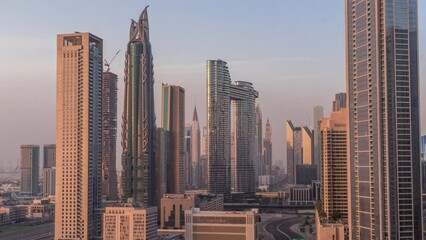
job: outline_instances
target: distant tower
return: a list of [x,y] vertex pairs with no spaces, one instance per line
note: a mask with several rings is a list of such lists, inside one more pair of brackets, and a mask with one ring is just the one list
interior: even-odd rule
[[[321,120],[324,116],[324,111],[322,106],[315,106],[313,110],[313,120],[314,118],[313,127],[313,162],[312,164],[319,166],[321,165],[320,160],[321,162]],[[320,169],[318,166],[317,170],[317,174],[318,178],[321,174]]]
[[167,189],[168,193],[184,193],[185,187],[185,141],[184,143],[185,135],[185,91],[182,87],[164,84],[162,86],[162,126],[164,130],[169,131],[170,137],[170,160],[168,168],[169,172],[168,177],[169,181]]
[[42,176],[43,188],[42,186],[43,192],[43,196],[46,197],[50,196],[55,195],[56,175],[56,145],[54,144],[47,144],[43,145],[43,165]]
[[49,168],[56,167],[56,145],[54,144],[46,144],[44,145],[43,146],[43,168]]
[[200,157],[200,148],[201,144],[200,133],[200,126],[199,124],[197,111],[196,107],[194,107],[194,111],[192,124],[191,139],[191,152],[192,174],[192,186],[196,188],[200,186],[200,163],[199,165]]
[[231,101],[234,101],[234,132],[236,164],[235,162],[235,181],[236,191],[245,192],[254,192],[255,188],[254,179],[254,170],[253,166],[255,149],[255,100],[258,96],[258,92],[254,90],[252,84],[248,82],[239,81],[234,84],[231,83],[231,79],[227,65],[227,63],[221,60],[207,60],[207,115],[208,143],[207,154],[209,167],[208,182],[208,191],[211,193],[222,194],[229,196],[231,189],[231,169],[230,165],[231,159]]
[[333,102],[333,112],[338,111],[342,108],[346,108],[346,93],[337,93],[335,96],[335,100]]
[[263,130],[262,121],[262,114],[259,103],[258,105],[257,103],[256,110],[256,132],[255,136],[256,146],[256,155],[254,163],[255,169],[255,180],[257,183],[259,175],[265,175],[265,167],[263,164],[263,135],[262,128]]
[[272,173],[272,130],[268,117],[265,129],[265,137],[263,141],[264,150],[263,153],[265,173],[267,175],[271,175]]
[[20,192],[29,194],[33,195],[37,195],[39,191],[38,192],[39,174],[39,145],[21,145],[21,175],[20,188],[21,186]]
[[57,35],[57,79],[56,132],[56,162],[55,221],[55,239],[93,239],[101,236],[102,228],[101,222],[102,216],[101,204],[102,188],[101,184],[102,174],[102,121],[101,117],[102,103],[102,71],[103,43],[101,39],[89,33],[76,33]]
[[141,14],[137,22],[132,20],[130,28],[130,37],[127,46],[124,81],[125,83],[124,108],[122,126],[122,145],[123,149],[122,160],[123,170],[122,179],[122,185],[125,199],[132,198],[136,201],[142,202],[150,206],[155,205],[155,168],[155,142],[156,120],[154,106],[154,82],[153,59],[150,40],[149,42],[149,30],[147,6]]
[[313,141],[313,134],[311,130],[306,126],[305,126],[301,128],[302,130],[302,150],[303,148],[302,155],[302,164],[307,165],[314,165],[313,160],[313,152],[314,148]]
[[117,75],[108,71],[103,73],[102,80],[102,194],[104,199],[111,200],[116,200],[118,196],[116,168],[116,150],[117,128]]
[[289,184],[296,184],[296,166],[302,163],[302,129],[299,127],[295,127],[289,119],[286,123],[286,132],[287,154],[287,170],[288,180],[287,180]]
[[192,134],[192,128],[191,124],[187,124],[185,127],[184,146],[185,151],[184,162],[184,173],[185,187],[187,188],[191,188],[192,177],[191,158],[191,148],[192,140],[191,141]]

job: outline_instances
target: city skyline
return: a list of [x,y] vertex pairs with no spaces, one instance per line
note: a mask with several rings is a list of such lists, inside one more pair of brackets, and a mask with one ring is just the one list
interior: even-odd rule
[[[274,129],[273,142],[275,147],[273,151],[274,161],[278,160],[285,161],[285,119],[291,119],[303,126],[313,122],[309,110],[318,105],[330,110],[329,96],[345,90],[344,41],[344,1],[318,3],[314,1],[299,2],[287,1],[264,4],[242,4],[238,1],[230,3],[223,1],[219,13],[229,26],[223,29],[213,28],[221,34],[233,40],[220,47],[211,45],[211,33],[198,36],[190,42],[198,50],[191,53],[179,51],[169,54],[176,45],[188,40],[187,36],[176,34],[174,42],[169,39],[177,30],[170,32],[169,24],[183,25],[185,31],[200,31],[201,25],[212,26],[213,22],[208,19],[215,15],[205,9],[205,4],[216,9],[214,4],[191,1],[180,3],[161,3],[130,1],[128,5],[110,2],[105,3],[105,16],[98,16],[109,24],[85,21],[97,4],[92,3],[87,6],[88,10],[81,13],[81,20],[75,21],[71,17],[73,6],[63,3],[54,3],[46,4],[36,3],[2,2],[1,26],[4,30],[0,48],[3,54],[0,58],[0,64],[5,68],[0,74],[0,81],[4,87],[0,88],[0,94],[8,101],[0,101],[0,107],[4,110],[0,132],[4,133],[0,139],[0,163],[5,169],[10,160],[15,167],[19,159],[19,146],[24,143],[41,145],[54,142],[55,90],[55,38],[57,33],[79,30],[90,31],[104,39],[105,57],[108,61],[121,48],[121,52],[111,66],[111,71],[118,74],[118,126],[121,126],[121,115],[123,111],[123,83],[124,56],[129,20],[130,16],[137,16],[146,4],[151,4],[151,24],[155,27],[152,37],[156,42],[153,48],[157,84],[155,87],[157,119],[160,114],[161,83],[171,83],[185,87],[187,97],[185,122],[190,123],[193,108],[197,102],[201,129],[206,124],[205,117],[204,66],[205,60],[219,58],[226,60],[232,71],[233,79],[253,82],[261,94],[259,100],[264,119],[269,118]],[[243,20],[250,21],[255,12],[269,16],[258,20],[257,27],[262,26],[261,34],[271,36],[264,40],[252,35],[252,31]],[[275,54],[268,49],[261,53],[258,48],[249,55],[243,51],[255,41],[243,42],[249,36],[272,49],[276,48]],[[420,76],[425,75],[425,48],[420,47]],[[419,38],[425,40],[424,15],[419,14]],[[36,50],[30,50],[19,47],[29,36]],[[38,128],[30,128],[24,117],[27,111],[35,116],[31,123]],[[121,168],[121,145],[117,144],[117,168]],[[419,1],[419,12],[426,12],[426,2]],[[31,76],[17,67],[24,63],[31,72]],[[23,24],[32,26],[25,34],[18,26]],[[238,13],[240,20],[232,18],[237,6],[242,8]],[[312,21],[315,21],[316,30],[306,31]],[[182,10],[192,6],[196,9],[184,14]],[[421,97],[426,91],[426,84],[421,84]],[[263,74],[256,73],[253,69],[256,64]],[[9,135],[13,128],[14,137],[10,139],[3,137]],[[318,31],[328,31],[327,36],[318,35]],[[295,101],[299,102],[299,109],[291,106]],[[14,19],[14,25],[5,25],[10,19]],[[119,127],[117,143],[122,141]],[[169,19],[179,19],[179,23],[171,23]],[[27,101],[32,101],[35,105],[44,107],[32,107]],[[322,13],[315,11],[315,8],[325,9]],[[228,33],[235,28],[239,34]],[[422,134],[426,131],[425,124],[422,124]],[[422,111],[421,119],[425,119],[426,113]],[[325,90],[321,85],[333,86]],[[289,84],[293,86],[291,90],[284,86]],[[51,21],[56,18],[58,22],[52,25]],[[16,89],[21,93],[11,95]],[[324,92],[315,91],[319,86]],[[308,69],[302,75],[300,69]],[[303,92],[308,94],[309,98],[305,99]],[[7,106],[11,100],[16,104]],[[311,45],[303,48],[302,43]],[[26,14],[30,9],[34,11],[30,14]],[[201,23],[191,23],[197,19]],[[296,99],[293,92],[299,93]],[[280,105],[274,102],[279,98]],[[317,7],[305,7],[312,4]],[[19,124],[21,129],[14,129]]]

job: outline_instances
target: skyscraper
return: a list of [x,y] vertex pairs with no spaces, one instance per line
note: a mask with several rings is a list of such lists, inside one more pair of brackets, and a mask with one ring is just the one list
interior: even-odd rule
[[346,108],[346,93],[338,93],[336,94],[335,95],[335,100],[333,102],[333,112],[339,111],[342,108]]
[[122,183],[125,199],[132,198],[136,201],[142,202],[149,205],[155,205],[155,162],[155,133],[156,129],[154,105],[154,92],[153,87],[154,83],[153,60],[151,45],[149,39],[149,30],[147,6],[141,14],[137,22],[132,20],[130,28],[129,41],[127,45],[125,68],[125,75],[124,79],[125,83],[124,108],[122,126],[122,144],[123,150],[122,159],[123,171],[122,178]]
[[306,126],[305,126],[301,128],[302,132],[302,150],[303,148],[302,155],[302,164],[307,165],[312,165],[314,164],[313,159],[314,158],[313,153],[314,148],[313,139],[313,134],[311,130]]
[[44,145],[43,146],[43,168],[51,168],[56,166],[56,145],[54,144],[46,144]]
[[43,187],[43,197],[47,197],[50,196],[55,195],[56,175],[56,167],[51,167],[53,168],[43,168],[42,174],[43,182],[42,189]]
[[191,153],[192,183],[191,185],[197,189],[200,185],[200,163],[199,165],[200,157],[200,147],[201,143],[200,132],[200,128],[199,124],[197,111],[196,107],[194,107],[194,111],[192,123],[191,140]]
[[422,135],[421,138],[421,152],[422,170],[422,193],[425,194],[426,194],[426,135]]
[[286,123],[286,134],[287,156],[287,182],[290,184],[296,184],[296,167],[298,164],[302,164],[302,132],[300,127],[295,127],[290,119]]
[[167,189],[167,193],[183,193],[185,189],[185,141],[184,143],[185,135],[185,91],[182,87],[164,84],[162,86],[162,126],[164,130],[169,131],[170,137],[170,160],[168,168],[169,171],[168,176],[169,181]]
[[56,172],[55,229],[55,239],[93,239],[101,236],[101,201],[102,191],[101,187],[102,171],[101,167],[102,159],[102,121],[101,117],[102,83],[102,63],[103,43],[101,39],[89,33],[77,33],[57,35],[57,74],[56,151]]
[[21,168],[20,192],[29,194],[33,195],[37,195],[38,191],[39,175],[39,145],[21,145],[21,165],[20,170]]
[[322,186],[322,208],[328,220],[336,220],[332,218],[339,218],[345,222],[347,221],[348,211],[348,177],[347,136],[347,108],[340,108],[339,111],[334,111],[331,113],[329,118],[323,118],[321,121],[321,131],[322,141],[321,162],[322,176],[321,180]]
[[191,146],[192,141],[191,140],[192,132],[192,128],[191,124],[187,124],[185,127],[184,142],[184,147],[185,151],[184,158],[184,175],[185,187],[190,188],[191,188],[192,177],[191,158]]
[[102,76],[102,194],[104,199],[111,200],[116,200],[118,196],[116,166],[116,150],[117,128],[117,75],[109,71],[105,71]]
[[[313,110],[313,120],[314,118],[313,127],[313,164],[319,166],[321,165],[320,161],[321,157],[321,152],[320,154],[321,148],[321,129],[320,131],[321,120],[324,116],[324,111],[322,106],[315,106]],[[320,168],[318,167],[317,171],[317,175],[318,177],[321,175]]]
[[263,130],[262,121],[262,114],[259,103],[256,106],[256,130],[255,128],[256,133],[255,137],[256,145],[256,154],[254,166],[255,166],[255,180],[257,183],[259,175],[265,175],[265,167],[263,163],[263,133],[262,128]]
[[263,156],[264,162],[263,166],[264,170],[264,175],[271,175],[272,171],[272,130],[268,117],[265,129],[265,137],[263,140]]
[[240,81],[232,85],[227,63],[221,60],[207,60],[207,117],[208,141],[207,155],[209,167],[208,182],[208,191],[211,193],[222,194],[229,196],[231,188],[230,170],[231,154],[231,101],[234,101],[234,111],[235,117],[234,128],[235,150],[236,154],[235,181],[236,191],[246,192],[250,192],[254,191],[254,175],[253,162],[255,147],[254,136],[255,138],[255,100],[258,96],[251,83]]
[[350,197],[349,220],[350,234],[353,239],[422,239],[422,212],[418,209],[422,205],[421,196],[419,113],[418,23],[417,0],[392,0],[360,1],[346,0],[347,88],[349,119]]
[[167,186],[168,174],[170,155],[170,140],[169,131],[167,131],[162,128],[157,128],[156,131],[155,155],[156,161],[156,175],[155,173],[156,181],[156,206],[160,206],[162,196],[167,193]]

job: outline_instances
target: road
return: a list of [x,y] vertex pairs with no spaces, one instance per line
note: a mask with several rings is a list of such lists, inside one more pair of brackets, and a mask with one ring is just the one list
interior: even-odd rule
[[0,234],[0,238],[1,240],[5,239],[10,240],[48,240],[53,239],[54,229],[54,223],[46,223],[48,224],[44,224],[25,229],[19,231],[2,233]]
[[290,217],[292,218],[287,218],[269,223],[265,226],[266,231],[273,235],[276,240],[280,239],[284,240],[289,239],[287,240],[291,240],[295,238],[302,238],[304,237],[292,231],[290,228],[292,225],[305,221],[305,217]]

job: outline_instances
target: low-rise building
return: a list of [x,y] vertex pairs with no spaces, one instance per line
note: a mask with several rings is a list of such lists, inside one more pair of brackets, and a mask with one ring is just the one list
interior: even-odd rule
[[32,204],[26,206],[27,209],[26,218],[34,218],[53,219],[54,217],[54,203],[51,203],[49,199],[47,198],[45,199],[39,199],[33,200]]
[[217,240],[258,240],[258,231],[259,213],[258,209],[252,209],[249,211],[234,212],[236,211],[202,211],[198,208],[193,208],[193,209],[185,211],[185,239],[188,240],[202,239]]
[[313,201],[312,194],[312,186],[310,185],[290,185],[289,188],[289,204],[292,205],[314,205],[316,201]]
[[224,203],[223,195],[209,194],[165,194],[161,200],[161,208],[160,227],[163,229],[180,229],[184,228],[184,215],[186,210],[189,210],[195,207],[199,208],[204,211],[219,211],[223,210],[223,201]]
[[26,220],[26,206],[23,206],[19,205],[21,206],[16,206],[0,207],[0,225],[4,225],[22,222]]
[[137,240],[153,240],[157,239],[157,207],[150,207],[144,208],[141,203],[134,202],[131,200],[123,206],[111,207],[106,207],[103,216],[103,240],[124,240],[128,239]]
[[327,239],[340,240],[344,240],[345,238],[345,228],[348,228],[343,223],[339,222],[333,222],[326,219],[321,219],[318,214],[317,210],[315,214],[316,220],[315,218],[316,226],[317,239]]

